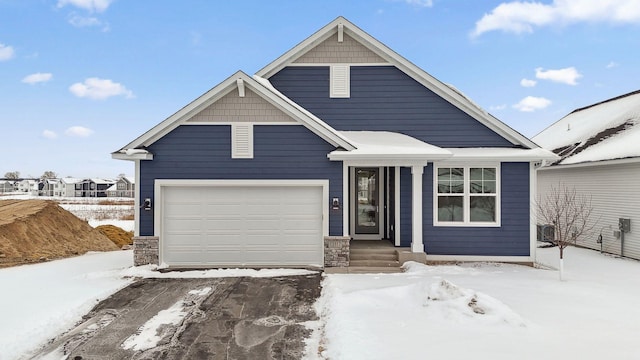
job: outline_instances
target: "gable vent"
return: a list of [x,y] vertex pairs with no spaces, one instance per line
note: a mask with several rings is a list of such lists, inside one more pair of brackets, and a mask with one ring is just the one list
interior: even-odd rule
[[350,65],[332,65],[330,68],[330,98],[350,98]]
[[232,158],[253,158],[253,124],[232,124],[231,128],[232,130]]

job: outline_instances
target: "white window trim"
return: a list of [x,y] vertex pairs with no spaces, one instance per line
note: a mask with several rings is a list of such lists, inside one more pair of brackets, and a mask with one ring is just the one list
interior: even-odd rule
[[[462,164],[458,163],[435,163],[433,170],[433,226],[446,227],[501,227],[501,168],[500,164],[492,163]],[[470,175],[470,168],[496,168],[496,222],[471,222],[469,207],[471,195],[469,191]],[[463,195],[464,215],[464,220],[461,222],[447,222],[438,220],[438,168],[453,168],[455,167],[464,169],[464,191]]]
[[[251,159],[254,157],[253,134],[253,124],[249,123],[244,123],[240,124],[239,123],[231,125],[232,148],[231,153],[231,157],[235,159],[237,158],[240,159]],[[247,128],[248,134],[247,143],[247,147],[246,151],[238,148],[238,139],[237,130],[240,128]]]
[[[350,65],[339,64],[341,65],[330,65],[330,98],[350,98]],[[345,71],[344,85],[344,91],[336,91],[336,73],[339,71]]]

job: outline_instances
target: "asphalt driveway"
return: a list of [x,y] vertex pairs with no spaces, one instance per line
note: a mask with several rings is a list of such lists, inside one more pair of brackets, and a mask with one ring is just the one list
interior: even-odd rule
[[304,340],[311,332],[303,325],[307,321],[318,320],[312,305],[320,294],[321,273],[309,275],[263,278],[239,277],[235,278],[183,279],[142,279],[113,295],[96,306],[79,326],[54,342],[45,352],[62,347],[70,360],[95,359],[300,359],[304,351]]

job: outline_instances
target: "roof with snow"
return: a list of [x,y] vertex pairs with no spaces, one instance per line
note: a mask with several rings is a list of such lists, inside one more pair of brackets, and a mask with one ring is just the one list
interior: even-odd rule
[[640,158],[640,90],[575,110],[535,136],[532,140],[544,148],[548,149],[559,155],[561,159],[550,165],[565,165],[631,158]]

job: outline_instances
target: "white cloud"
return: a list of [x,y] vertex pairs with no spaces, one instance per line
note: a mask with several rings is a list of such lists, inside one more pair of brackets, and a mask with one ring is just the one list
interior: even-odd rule
[[612,69],[611,68],[617,67],[620,65],[616,62],[612,61],[610,62],[606,65],[607,70],[608,69]]
[[101,21],[95,17],[85,17],[78,15],[74,14],[69,17],[69,18],[68,22],[72,25],[76,27],[82,27],[97,26],[101,25]]
[[102,27],[102,32],[106,32],[110,30],[110,24],[106,23],[95,17],[91,16],[86,17],[84,16],[78,15],[72,12],[68,18],[68,23],[75,27]]
[[433,5],[433,1],[431,0],[404,0],[407,4],[412,5],[424,7],[432,7]]
[[527,96],[519,102],[512,107],[523,112],[531,112],[545,108],[551,104],[551,101],[543,97],[539,97]]
[[9,60],[14,57],[15,53],[13,47],[5,45],[1,43],[0,44],[0,61],[4,61]]
[[534,80],[532,80],[524,78],[520,81],[520,85],[524,87],[533,87],[538,83]]
[[102,12],[106,10],[113,1],[114,0],[58,0],[57,6],[60,8],[69,5],[73,6],[93,12]]
[[65,134],[68,136],[73,137],[88,137],[94,133],[94,131],[88,128],[81,126],[73,126],[65,130]]
[[54,139],[58,137],[57,133],[56,133],[53,131],[45,129],[42,133],[42,136],[49,139]]
[[51,80],[52,78],[52,74],[50,73],[36,73],[28,75],[21,80],[24,83],[30,84],[34,84],[43,82],[47,82]]
[[88,78],[82,83],[76,83],[70,86],[68,90],[78,97],[86,97],[92,99],[106,99],[113,96],[124,96],[127,98],[132,98],[134,97],[133,93],[121,84],[111,81],[113,80],[96,78]]
[[[433,5],[433,0],[392,0],[390,1],[399,2],[403,2],[407,4],[412,6],[423,7],[432,7]],[[377,13],[381,13],[379,9]]]
[[507,105],[506,104],[502,104],[500,105],[490,106],[489,109],[493,111],[497,111],[506,109]]
[[540,68],[535,69],[536,73],[536,78],[571,85],[577,85],[576,80],[583,76],[573,67],[569,67],[561,69],[553,70],[544,70]]
[[636,0],[610,0],[604,1],[582,0],[553,0],[552,4],[544,4],[540,2],[516,1],[502,3],[475,23],[475,27],[471,34],[474,38],[486,32],[498,30],[514,33],[532,33],[535,27],[539,27],[560,24],[567,24],[579,22],[605,22],[617,24],[632,23],[640,23],[640,2]]

